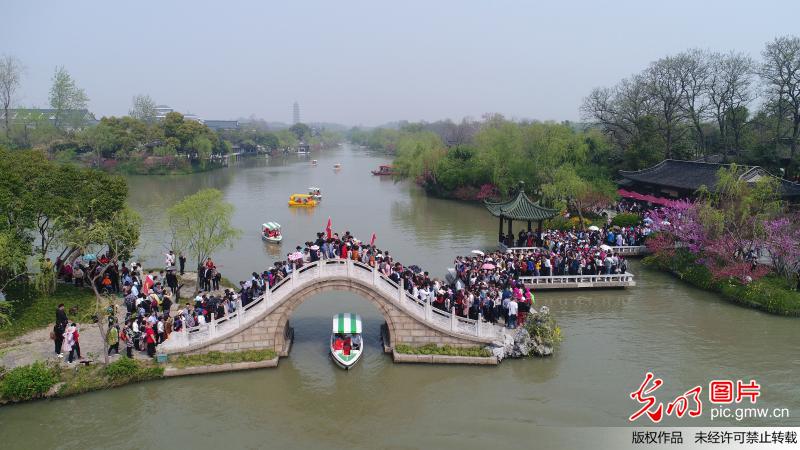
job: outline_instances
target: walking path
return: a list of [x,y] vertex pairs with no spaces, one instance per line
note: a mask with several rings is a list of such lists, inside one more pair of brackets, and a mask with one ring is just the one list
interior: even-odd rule
[[[52,325],[29,332],[14,339],[8,344],[0,348],[0,365],[9,369],[39,361],[53,360],[67,365],[66,358],[59,358],[55,355],[54,342],[49,338]],[[90,323],[78,323],[79,327],[81,354],[86,360],[103,361],[102,353],[106,348],[96,324]],[[196,284],[196,272],[187,272],[181,277],[181,281],[184,285],[181,291],[183,295],[182,302],[186,302],[187,297],[193,294]],[[119,312],[117,319],[122,323],[125,309],[120,298],[116,300]],[[135,359],[149,360],[145,352],[134,351]],[[120,343],[120,355],[125,353],[124,343]],[[172,305],[172,311],[177,310],[180,305]],[[221,294],[221,291],[214,291],[213,294]],[[111,361],[118,356],[112,354]]]

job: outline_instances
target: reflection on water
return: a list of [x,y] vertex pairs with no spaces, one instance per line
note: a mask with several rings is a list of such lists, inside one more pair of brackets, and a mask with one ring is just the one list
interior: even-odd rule
[[[624,426],[635,405],[627,396],[641,384],[645,372],[650,369],[664,379],[663,400],[715,378],[756,379],[764,386],[759,404],[800,412],[800,391],[794,385],[800,362],[796,347],[800,334],[797,320],[772,316],[736,306],[633,262],[630,269],[637,274],[637,287],[622,290],[536,292],[537,305],[550,305],[566,337],[552,359],[507,361],[497,367],[396,365],[380,351],[379,328],[383,318],[367,300],[346,293],[325,293],[307,300],[291,317],[296,339],[291,354],[277,369],[165,380],[57,401],[0,408],[0,430],[16,430],[3,436],[7,448],[147,448],[168,445],[197,448],[378,448],[520,448],[534,441],[536,446],[560,448],[587,447],[588,440],[575,440],[572,429],[555,427]],[[324,228],[329,216],[336,232],[348,230],[365,240],[374,232],[379,246],[390,249],[399,261],[418,264],[440,277],[456,255],[493,245],[498,223],[478,205],[430,198],[410,184],[372,175],[369,171],[390,161],[384,156],[345,147],[311,155],[320,162],[316,167],[295,155],[241,160],[229,169],[177,177],[131,177],[130,203],[144,216],[143,246],[136,255],[152,267],[162,264],[166,241],[164,215],[167,208],[184,196],[206,187],[219,188],[236,208],[232,222],[244,232],[237,244],[213,256],[224,275],[235,282],[255,270],[263,270]],[[332,314],[348,310],[363,315],[367,350],[359,364],[349,372],[338,369],[329,359],[327,349]],[[312,185],[323,189],[324,200],[315,208],[288,208],[289,194],[303,193]],[[273,220],[283,225],[284,241],[279,245],[266,244],[260,238],[260,223]],[[792,425],[791,419],[785,419],[757,425]],[[135,439],[120,439],[120,430],[128,430]],[[733,421],[714,421],[713,426],[736,425]],[[706,418],[690,423],[694,426],[710,425]],[[331,169],[336,162],[343,163],[340,172]]]

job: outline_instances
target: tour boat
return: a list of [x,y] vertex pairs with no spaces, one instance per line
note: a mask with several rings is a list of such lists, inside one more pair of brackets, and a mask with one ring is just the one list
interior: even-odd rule
[[332,358],[337,365],[344,369],[348,370],[355,365],[363,352],[364,343],[362,337],[362,324],[360,316],[350,313],[341,313],[333,316],[332,324],[332,333],[330,341],[330,349]]
[[316,166],[318,163],[319,162],[315,159],[313,160],[311,160],[311,164],[312,166]]
[[321,189],[317,187],[312,186],[308,188],[309,193],[308,194],[316,200],[319,201],[323,198],[322,197]]
[[269,222],[262,224],[261,232],[262,240],[269,242],[276,243],[280,243],[282,240],[281,225],[275,222]]
[[310,195],[306,194],[292,194],[288,202],[288,206],[293,206],[312,207],[317,205],[317,200]]
[[397,173],[396,172],[392,166],[386,165],[381,165],[378,170],[373,170],[371,174],[379,176],[388,175],[394,175]]
[[336,163],[335,165],[334,163],[334,169],[336,170],[340,170],[342,166],[341,165],[340,163]]

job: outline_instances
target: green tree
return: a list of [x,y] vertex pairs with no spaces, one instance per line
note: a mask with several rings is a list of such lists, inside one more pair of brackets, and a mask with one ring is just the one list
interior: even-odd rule
[[67,111],[74,110],[85,109],[88,101],[89,100],[84,90],[78,87],[73,79],[63,66],[57,67],[53,76],[49,99],[51,108],[55,109],[55,115],[54,124],[58,129],[61,125]]
[[157,114],[155,101],[148,95],[144,95],[140,94],[133,97],[132,102],[132,107],[129,113],[130,117],[137,119],[146,123],[155,123]]
[[555,170],[551,181],[541,186],[542,197],[553,206],[577,213],[580,219],[581,229],[585,228],[584,219],[586,213],[609,204],[612,199],[613,184],[607,181],[593,183],[579,176],[574,168],[569,165],[564,165]]
[[4,113],[5,129],[6,137],[10,138],[10,124],[9,109],[14,101],[16,94],[21,82],[23,67],[21,63],[16,57],[9,55],[5,55],[0,60],[0,100]]
[[191,143],[191,147],[198,153],[198,157],[203,161],[208,160],[212,153],[213,145],[210,139],[204,136],[198,136],[193,139]]
[[269,151],[276,150],[279,145],[279,140],[275,134],[271,133],[262,133],[261,135],[256,137],[256,142],[264,147]]
[[168,210],[168,220],[172,238],[172,248],[178,251],[184,251],[191,252],[195,258],[198,266],[208,257],[221,248],[232,245],[241,236],[241,231],[233,227],[231,220],[234,210],[234,206],[224,200],[223,193],[215,189],[205,189],[186,197]]
[[6,287],[15,280],[23,276],[27,273],[26,267],[27,259],[29,255],[29,246],[10,230],[2,230],[0,233],[0,293],[3,293]]
[[785,137],[789,142],[789,146],[791,162],[794,166],[797,150],[800,145],[800,37],[794,36],[782,36],[767,44],[762,53],[764,60],[760,69],[760,74],[770,100],[777,102],[785,109],[785,114],[788,119],[789,125],[784,136],[779,133],[779,137]]
[[301,123],[297,123],[290,127],[289,129],[295,136],[298,140],[303,140],[310,136],[311,130],[309,126],[305,124]]

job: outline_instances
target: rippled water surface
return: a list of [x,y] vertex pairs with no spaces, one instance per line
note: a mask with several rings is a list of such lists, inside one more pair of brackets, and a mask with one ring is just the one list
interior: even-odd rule
[[[311,298],[297,309],[291,321],[296,339],[289,358],[282,359],[277,369],[163,380],[60,400],[0,408],[1,448],[197,448],[596,448],[586,438],[576,438],[573,427],[627,426],[627,417],[639,407],[627,397],[642,381],[645,371],[652,370],[666,381],[657,398],[666,402],[695,386],[715,378],[756,379],[763,385],[759,406],[784,407],[800,418],[800,390],[795,382],[800,371],[800,322],[738,307],[633,263],[638,285],[626,290],[538,292],[537,305],[550,305],[566,336],[553,358],[506,361],[497,367],[396,365],[380,351],[379,327],[383,320],[372,304],[349,293],[327,293]],[[178,177],[131,177],[130,203],[145,217],[144,241],[136,256],[155,268],[164,262],[164,210],[182,197],[204,187],[219,188],[236,208],[234,223],[245,232],[233,248],[218,253],[214,258],[227,278],[238,281],[254,270],[262,270],[289,252],[295,243],[311,239],[331,217],[336,232],[350,231],[366,240],[376,232],[378,245],[391,250],[399,261],[418,264],[440,277],[456,255],[493,246],[498,224],[481,206],[429,198],[410,184],[370,175],[370,170],[388,162],[386,157],[348,146],[302,158],[248,159],[229,169]],[[361,362],[350,373],[338,369],[329,359],[326,348],[332,314],[350,310],[364,316],[367,351]],[[291,193],[303,193],[311,184],[323,188],[324,201],[314,209],[289,208],[286,203]],[[264,221],[277,221],[285,227],[283,246],[262,243],[258,228]],[[797,418],[747,423],[752,426],[798,425]],[[703,419],[664,422],[671,425],[711,426],[706,412]],[[737,425],[736,421],[714,421],[713,425]]]

